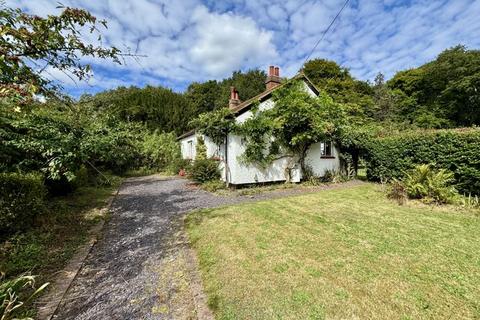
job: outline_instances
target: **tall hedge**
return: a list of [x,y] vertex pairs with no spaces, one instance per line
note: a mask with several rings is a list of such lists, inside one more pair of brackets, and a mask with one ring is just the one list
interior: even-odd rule
[[454,173],[458,191],[465,193],[480,194],[480,129],[468,129],[422,131],[410,132],[392,136],[374,139],[367,147],[367,175],[369,180],[378,181],[383,179],[400,178],[406,170],[413,168],[415,164],[430,163],[436,167],[450,170]]

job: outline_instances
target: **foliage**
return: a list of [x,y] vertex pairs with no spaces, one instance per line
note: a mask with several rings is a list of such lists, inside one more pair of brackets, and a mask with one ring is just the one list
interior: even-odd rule
[[190,122],[191,126],[196,128],[199,133],[204,135],[210,138],[215,144],[220,145],[224,143],[226,138],[227,134],[233,130],[235,126],[235,119],[234,119],[231,111],[227,108],[222,108],[217,110],[201,114],[195,119]]
[[212,159],[206,159],[202,160],[196,160],[193,164],[190,173],[190,177],[195,181],[199,183],[204,183],[206,182],[220,179],[220,173],[218,165],[218,162]]
[[190,159],[186,159],[178,158],[174,160],[170,166],[170,171],[177,174],[181,171],[185,172],[184,173],[184,174],[188,174],[190,171],[192,167],[192,162]]
[[26,174],[18,173],[0,173],[0,233],[4,236],[8,234],[23,230],[31,226],[37,216],[45,212],[45,202],[46,190],[43,181],[42,175],[31,173]]
[[96,113],[106,117],[113,117],[123,122],[135,122],[143,124],[152,131],[160,129],[165,132],[176,132],[178,135],[188,129],[188,120],[194,118],[198,113],[195,111],[194,106],[184,95],[175,92],[168,88],[148,86],[144,88],[133,87],[122,87],[102,92],[92,96],[85,95],[81,97],[79,103],[82,108],[87,110],[91,113]]
[[347,68],[341,67],[334,61],[323,59],[314,59],[306,62],[301,71],[310,79],[317,88],[325,91],[328,95],[332,97],[335,102],[344,104],[347,112],[349,116],[356,117],[362,119],[369,118],[379,120],[375,118],[376,114],[372,88],[368,82],[357,80],[353,78]]
[[460,198],[460,202],[463,206],[468,207],[476,208],[480,208],[480,197],[475,195],[469,194],[470,195],[466,196]]
[[155,131],[154,133],[145,135],[142,149],[142,153],[145,159],[146,165],[150,168],[161,170],[167,169],[176,173],[178,172],[175,167],[174,164],[176,160],[181,158],[180,147],[175,135],[173,132],[169,133],[162,133]]
[[265,84],[266,76],[265,72],[257,69],[253,69],[243,73],[240,71],[234,71],[231,77],[224,79],[221,81],[212,80],[201,83],[193,82],[195,83],[190,84],[185,94],[186,98],[191,102],[194,107],[196,114],[199,114],[227,107],[230,94],[230,87],[233,86],[237,89],[241,100],[246,100],[255,96],[265,90]]
[[480,131],[476,129],[459,129],[457,130],[421,131],[412,131],[374,139],[367,145],[367,175],[369,180],[380,181],[403,177],[404,173],[418,164],[427,163],[434,163],[433,167],[439,169],[445,169],[453,172],[457,188],[462,193],[478,194],[480,187]]
[[336,103],[327,95],[322,93],[317,97],[310,96],[303,86],[303,82],[297,80],[288,83],[273,92],[274,108],[263,110],[253,109],[253,116],[240,125],[237,130],[238,134],[246,139],[246,150],[243,156],[244,162],[264,164],[270,162],[277,156],[288,153],[298,158],[303,172],[306,172],[305,156],[308,149],[312,144],[321,141],[335,141],[340,137],[342,129],[345,124],[346,118],[342,105]]
[[226,188],[225,182],[224,182],[220,180],[210,180],[212,181],[208,181],[202,184],[202,189],[203,189],[209,192],[215,192]]
[[6,151],[2,169],[12,171],[43,171],[47,179],[58,180],[63,177],[70,181],[74,179],[74,174],[85,158],[78,143],[81,136],[81,130],[72,125],[59,110],[34,108],[31,112],[24,112],[16,113],[10,111],[11,105],[3,103],[0,107],[2,127],[0,134],[3,138],[0,142],[2,149]]
[[22,320],[20,319],[27,320],[32,318],[22,316],[23,307],[34,300],[50,283],[46,283],[35,290],[35,276],[23,275],[9,280],[0,279],[0,318],[3,320]]
[[197,138],[196,151],[196,157],[195,155],[196,160],[203,160],[207,158],[207,150],[204,139],[201,135]]
[[[85,37],[94,35],[101,44],[101,34],[98,28],[100,24],[106,28],[105,20],[100,21],[86,10],[64,7],[62,13],[58,16],[50,15],[45,18],[25,13],[20,9],[11,9],[0,3],[2,7],[0,11],[0,21],[2,38],[0,36],[0,96],[13,97],[22,100],[38,93],[47,94],[54,92],[57,87],[43,74],[52,68],[58,70],[72,78],[84,79],[90,75],[90,65],[82,62],[80,58],[85,56],[96,57],[104,59],[109,58],[120,64],[120,52],[116,47],[105,48],[100,45],[89,44],[85,42]],[[89,31],[82,34],[81,30]]]
[[427,164],[414,166],[415,168],[407,172],[405,177],[403,180],[408,197],[416,199],[422,199],[440,204],[445,203],[451,203],[454,198],[457,194],[456,189],[450,185],[454,182],[453,173],[444,169],[436,170],[432,170],[431,166]]
[[480,81],[480,50],[467,50],[464,46],[458,45],[441,53],[435,60],[417,68],[399,72],[387,83],[389,87],[403,92],[411,101],[399,107],[398,112],[411,123],[415,123],[420,126],[429,128],[433,127],[437,128],[453,126],[468,126],[480,124],[480,111],[479,107],[480,95],[478,88]]

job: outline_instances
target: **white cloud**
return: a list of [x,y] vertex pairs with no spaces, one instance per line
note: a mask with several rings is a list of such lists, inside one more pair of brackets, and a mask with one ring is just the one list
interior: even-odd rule
[[[272,63],[280,64],[283,75],[292,76],[299,70],[305,58],[342,5],[344,0],[228,0],[224,1],[206,0],[147,0],[129,1],[107,0],[63,0],[65,5],[87,8],[98,17],[107,19],[109,27],[104,34],[105,43],[123,49],[128,48],[148,56],[137,61],[129,59],[124,67],[108,62],[99,62],[88,58],[84,60],[94,64],[96,86],[110,86],[130,81],[134,84],[157,83],[168,84],[178,88],[191,81],[199,81],[226,76],[234,70],[255,67],[263,68]],[[389,77],[399,70],[420,65],[432,59],[446,48],[462,43],[471,48],[480,48],[480,1],[463,0],[433,1],[370,0],[366,1],[352,1],[315,51],[312,57],[321,57],[335,60],[343,66],[350,67],[353,74],[362,79],[372,79],[379,70]],[[7,5],[23,7],[36,14],[58,13],[56,0],[7,0]],[[90,36],[87,41],[95,41]]]
[[259,29],[255,22],[251,18],[238,16],[231,13],[218,14],[209,12],[205,7],[198,7],[194,12],[192,20],[195,25],[196,38],[190,49],[190,56],[198,68],[204,69],[206,73],[214,77],[225,76],[233,70],[239,69],[243,67],[253,67],[267,63],[275,59],[277,55],[276,49],[272,43],[272,32]]

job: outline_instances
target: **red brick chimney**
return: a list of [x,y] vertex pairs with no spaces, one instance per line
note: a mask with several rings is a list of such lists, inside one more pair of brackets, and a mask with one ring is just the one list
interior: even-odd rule
[[279,67],[278,67],[271,65],[269,68],[268,75],[265,82],[266,86],[266,90],[269,90],[281,84],[281,79],[279,73]]
[[230,109],[233,109],[241,103],[238,92],[233,85],[229,88],[231,89],[230,93],[229,106]]

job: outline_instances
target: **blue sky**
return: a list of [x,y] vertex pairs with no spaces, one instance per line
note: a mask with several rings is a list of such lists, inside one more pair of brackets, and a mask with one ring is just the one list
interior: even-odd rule
[[[113,45],[125,51],[129,49],[147,57],[127,60],[125,65],[120,66],[111,62],[88,60],[93,66],[93,77],[87,82],[73,83],[67,76],[55,70],[48,70],[47,76],[63,82],[66,90],[76,97],[84,92],[92,93],[122,85],[163,85],[182,92],[190,82],[225,78],[233,71],[254,68],[266,69],[271,63],[280,66],[282,76],[291,76],[296,73],[320,36],[343,4],[344,0],[305,1],[273,0],[229,0],[225,1],[201,0],[61,0],[63,5],[85,8],[98,17],[108,20],[108,30],[104,30],[104,44]],[[371,81],[378,72],[383,72],[389,79],[396,71],[418,66],[434,58],[444,49],[460,43],[471,49],[480,49],[480,0],[427,1],[423,0],[352,0],[312,56],[331,59],[348,68],[355,77]],[[29,12],[43,16],[59,12],[57,1],[43,0],[7,0],[7,5],[23,8]],[[86,40],[94,42],[93,38],[86,36]]]

